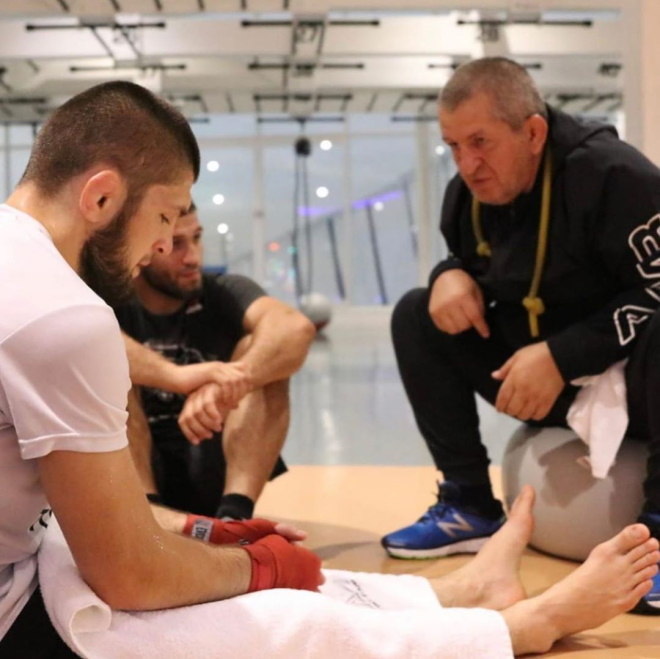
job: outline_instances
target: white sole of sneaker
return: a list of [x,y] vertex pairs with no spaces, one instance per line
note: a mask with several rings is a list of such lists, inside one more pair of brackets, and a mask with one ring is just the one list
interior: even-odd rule
[[386,551],[391,557],[407,559],[425,559],[436,558],[461,553],[477,553],[482,546],[488,541],[491,536],[484,536],[486,537],[474,538],[454,543],[442,547],[424,550],[415,550],[393,547],[386,547]]

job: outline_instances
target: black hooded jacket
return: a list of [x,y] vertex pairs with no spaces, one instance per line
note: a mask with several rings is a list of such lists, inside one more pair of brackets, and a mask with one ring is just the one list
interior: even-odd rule
[[[549,107],[549,146],[553,157],[550,223],[545,264],[539,292],[546,310],[539,318],[541,341],[545,339],[566,382],[580,376],[597,374],[629,354],[640,330],[660,304],[660,170],[637,150],[619,139],[613,127],[581,121]],[[481,226],[493,254],[489,257],[478,256],[471,220],[471,193],[458,175],[449,183],[444,199],[440,225],[451,255],[433,269],[430,285],[443,271],[461,267],[480,284],[488,306],[488,322],[497,323],[512,351],[532,342],[527,311],[521,303],[529,291],[534,268],[538,238],[543,165],[532,190],[504,206],[481,205]]]

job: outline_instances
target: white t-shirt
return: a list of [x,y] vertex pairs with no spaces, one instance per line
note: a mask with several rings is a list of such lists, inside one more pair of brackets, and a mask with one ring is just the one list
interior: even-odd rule
[[33,218],[6,205],[0,205],[0,639],[4,636],[36,586],[36,554],[51,513],[40,483],[35,459],[57,450],[104,452],[120,449],[126,445],[126,396],[130,383],[124,345],[113,312],[79,277],[58,252],[45,228]]

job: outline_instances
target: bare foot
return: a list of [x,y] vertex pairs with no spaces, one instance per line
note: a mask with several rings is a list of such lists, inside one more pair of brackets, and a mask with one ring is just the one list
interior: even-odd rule
[[515,654],[546,652],[556,640],[574,633],[599,626],[613,617],[630,609],[651,589],[653,576],[657,573],[660,556],[657,539],[651,538],[647,527],[641,524],[635,524],[627,527],[611,539],[594,548],[585,562],[572,573],[539,596],[519,602],[502,612],[510,630]]
[[533,488],[525,486],[514,502],[507,521],[497,533],[493,535],[470,562],[446,576],[431,581],[443,606],[478,607],[501,610],[525,598],[526,594],[518,575],[521,556],[530,539],[533,526],[532,508],[535,496]]

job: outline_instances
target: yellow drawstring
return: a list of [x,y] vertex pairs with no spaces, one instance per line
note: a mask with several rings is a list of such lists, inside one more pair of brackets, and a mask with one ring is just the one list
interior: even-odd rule
[[529,314],[530,330],[531,335],[534,339],[539,336],[539,329],[538,316],[545,312],[544,302],[538,295],[546,254],[550,215],[552,172],[551,152],[547,147],[544,166],[541,208],[539,231],[536,254],[534,272],[528,296],[522,301]]
[[486,257],[491,257],[491,249],[489,244],[484,238],[480,220],[479,205],[480,207],[479,201],[474,197],[472,197],[471,216],[473,229],[477,243],[476,251],[479,256]]
[[[552,172],[552,164],[550,148],[546,148],[543,177],[541,207],[538,238],[533,277],[528,294],[521,302],[529,314],[530,333],[533,338],[537,338],[540,334],[538,317],[546,310],[543,301],[538,295],[546,254],[550,215]],[[477,246],[476,250],[478,255],[487,257],[491,255],[491,249],[489,244],[484,238],[480,220],[480,205],[478,200],[473,196],[471,210],[472,224]]]

